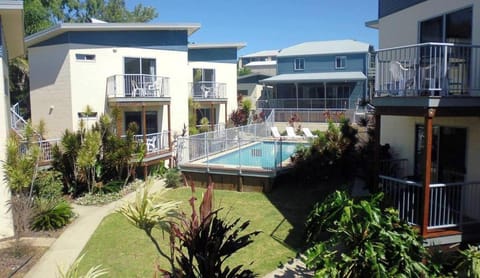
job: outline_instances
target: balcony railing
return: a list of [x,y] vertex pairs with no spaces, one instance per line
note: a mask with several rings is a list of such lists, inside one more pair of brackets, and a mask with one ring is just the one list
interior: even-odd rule
[[480,46],[464,45],[459,45],[448,43],[426,43],[420,44],[379,50],[376,54],[376,66],[375,97],[388,96],[440,96],[463,95],[474,95],[480,92]]
[[222,83],[207,81],[197,82],[189,83],[190,87],[191,96],[195,99],[219,99],[226,98],[226,84]]
[[[53,160],[53,147],[58,144],[60,143],[60,139],[50,139],[46,140],[42,140],[34,142],[34,144],[38,144],[39,148],[39,163],[43,165],[51,163]],[[20,151],[24,154],[27,150],[28,146],[26,142],[21,142],[20,147]]]
[[328,109],[341,110],[355,108],[355,106],[350,104],[350,99],[348,98],[285,98],[278,99],[258,100],[256,104],[256,108],[271,108],[278,109],[276,108],[284,109],[282,108],[293,109]]
[[[468,182],[464,183],[439,183],[430,185],[430,204],[428,213],[428,229],[460,227],[467,222],[475,223],[479,222],[480,218],[478,198],[480,195],[480,182]],[[416,182],[380,175],[379,178],[381,188],[391,203],[399,212],[401,218],[414,225],[420,225],[423,214],[422,210],[423,192],[422,184]]]
[[[145,142],[146,146],[146,153],[147,155],[156,153],[170,149],[169,148],[169,131],[162,131],[162,132],[146,134]],[[143,135],[135,135],[134,137],[137,142],[139,142],[143,143],[144,139]]]
[[110,98],[164,98],[169,97],[169,78],[155,75],[139,74],[125,74],[121,75],[114,75],[107,78],[107,96]]

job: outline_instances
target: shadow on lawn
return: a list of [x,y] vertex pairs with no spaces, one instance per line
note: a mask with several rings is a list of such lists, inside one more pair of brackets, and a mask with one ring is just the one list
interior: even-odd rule
[[[282,214],[284,218],[270,234],[272,238],[290,249],[297,251],[303,251],[305,247],[305,221],[307,216],[315,203],[320,202],[331,192],[344,186],[349,182],[345,181],[319,181],[313,184],[305,184],[299,178],[289,174],[278,176],[274,182],[273,190],[269,193],[265,194],[270,201]],[[286,222],[290,223],[293,227],[286,236],[277,233]]]

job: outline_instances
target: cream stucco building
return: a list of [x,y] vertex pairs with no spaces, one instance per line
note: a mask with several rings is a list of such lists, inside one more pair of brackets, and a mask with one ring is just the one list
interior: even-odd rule
[[[32,120],[34,124],[42,120],[46,123],[46,138],[59,138],[66,129],[77,130],[80,120],[85,119],[92,123],[103,113],[110,113],[115,108],[120,112],[117,124],[117,133],[123,135],[129,123],[134,122],[140,127],[138,134],[147,145],[147,154],[153,156],[147,159],[157,160],[168,157],[171,152],[171,143],[174,136],[181,134],[188,123],[189,110],[188,105],[189,97],[198,104],[196,113],[207,118],[212,126],[225,125],[227,121],[227,114],[237,107],[236,66],[237,50],[244,47],[244,43],[188,44],[189,37],[201,27],[197,23],[161,23],[155,24],[133,23],[63,23],[32,35],[26,38],[31,73],[30,84],[31,91],[30,95]],[[88,114],[83,113],[87,106],[91,108]]]
[[[2,80],[0,83],[0,91],[2,95],[0,99],[0,163],[6,160],[6,144],[10,131],[10,105],[9,78],[8,63],[10,59],[24,54],[24,44],[23,5],[23,1],[0,1],[0,25],[1,47],[0,58],[1,62],[0,73]],[[11,213],[8,209],[7,202],[10,197],[10,192],[5,181],[3,167],[0,167],[0,238],[9,237],[13,235],[13,225]]]
[[[379,19],[366,24],[379,30],[379,49],[376,54],[376,78],[373,102],[375,108],[378,142],[383,145],[388,144],[397,159],[403,159],[402,173],[385,173],[380,179],[380,187],[393,198],[403,218],[419,227],[425,238],[436,239],[429,242],[449,243],[466,239],[472,233],[469,224],[480,222],[480,206],[477,200],[480,196],[480,173],[477,169],[480,164],[480,69],[480,28],[480,0],[413,0],[407,1],[379,0]],[[403,180],[391,179],[395,175]]]

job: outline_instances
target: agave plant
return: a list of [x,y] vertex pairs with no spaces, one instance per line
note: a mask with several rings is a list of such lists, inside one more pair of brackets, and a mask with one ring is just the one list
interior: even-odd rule
[[66,271],[61,269],[62,268],[58,267],[59,276],[62,278],[97,278],[102,276],[108,274],[108,273],[107,269],[101,267],[101,265],[94,266],[89,269],[85,275],[81,275],[79,271],[79,267],[80,263],[85,255],[86,254],[84,254],[74,261],[74,262]]
[[169,232],[170,228],[171,219],[177,216],[177,209],[180,202],[167,201],[169,202],[158,202],[156,198],[166,192],[166,188],[157,192],[157,196],[150,196],[151,182],[147,182],[145,185],[137,190],[135,201],[127,204],[120,208],[119,212],[128,219],[128,221],[136,227],[144,231],[155,246],[157,252],[171,263],[173,270],[173,264],[172,257],[168,255],[161,248],[157,240],[153,235],[152,232],[154,228]]

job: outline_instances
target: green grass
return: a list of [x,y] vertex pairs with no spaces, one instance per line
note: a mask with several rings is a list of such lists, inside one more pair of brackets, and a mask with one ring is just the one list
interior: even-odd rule
[[[326,188],[315,189],[299,188],[295,186],[283,186],[268,194],[248,192],[239,192],[215,190],[214,196],[215,208],[223,208],[221,214],[231,221],[240,216],[243,221],[250,220],[249,231],[258,230],[263,232],[255,237],[253,243],[235,254],[229,259],[228,264],[233,265],[243,264],[247,268],[261,275],[267,274],[292,257],[303,247],[303,227],[306,215],[314,202],[319,200],[325,196]],[[100,264],[109,269],[108,277],[153,277],[155,264],[159,263],[161,267],[168,269],[168,263],[158,256],[153,245],[142,231],[134,227],[121,214],[115,213],[104,219],[82,252],[86,254],[80,265],[81,273],[85,271],[92,266]],[[164,197],[168,200],[178,200],[183,201],[181,208],[188,216],[191,212],[187,201],[191,195],[190,188],[179,188],[168,192]],[[202,189],[197,189],[197,198],[196,207],[200,204]],[[167,240],[167,234],[162,241],[164,251],[168,253]],[[156,238],[162,238],[160,231]]]

